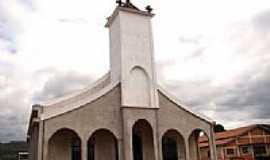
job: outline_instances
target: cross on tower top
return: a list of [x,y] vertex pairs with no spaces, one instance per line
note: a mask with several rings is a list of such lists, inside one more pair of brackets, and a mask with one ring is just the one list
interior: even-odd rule
[[136,6],[132,4],[130,0],[126,0],[124,4],[124,2],[121,1],[123,0],[118,0],[115,2],[119,5],[118,6],[129,8],[130,8],[134,9],[139,10]]
[[[116,0],[116,4],[117,2],[118,6],[123,7],[134,9],[140,11],[142,11],[140,9],[133,4],[132,5],[131,0],[126,0],[124,4],[124,2],[121,1],[123,0]],[[151,13],[153,9],[149,4],[145,9],[146,9],[148,13]]]

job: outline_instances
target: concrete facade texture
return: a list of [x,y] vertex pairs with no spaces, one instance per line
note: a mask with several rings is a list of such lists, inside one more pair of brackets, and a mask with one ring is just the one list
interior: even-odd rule
[[209,139],[211,160],[216,160],[216,151],[213,130],[214,122],[194,112],[183,106],[171,96],[160,89],[156,82],[156,74],[154,64],[153,42],[151,20],[153,14],[146,12],[124,7],[117,7],[106,25],[109,29],[110,37],[110,49],[111,69],[110,73],[100,80],[92,87],[81,92],[57,101],[48,103],[47,105],[37,105],[31,117],[28,134],[30,143],[34,145],[36,149],[31,148],[32,160],[126,160],[166,160],[163,150],[166,146],[164,143],[166,138],[170,141],[175,142],[177,155],[176,160],[199,160],[198,139],[202,130]]

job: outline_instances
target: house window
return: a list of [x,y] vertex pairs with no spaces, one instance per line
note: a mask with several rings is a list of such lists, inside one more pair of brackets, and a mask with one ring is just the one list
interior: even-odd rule
[[226,154],[229,156],[231,156],[235,155],[235,149],[233,148],[227,148],[226,150]]
[[241,153],[244,154],[249,154],[249,147],[247,146],[242,146],[241,149]]
[[264,145],[255,145],[254,148],[254,153],[255,155],[259,155],[266,154],[266,146]]

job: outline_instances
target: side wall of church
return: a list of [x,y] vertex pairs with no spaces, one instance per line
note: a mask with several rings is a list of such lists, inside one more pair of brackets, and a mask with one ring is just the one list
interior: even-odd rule
[[[196,140],[194,136],[193,135],[194,131],[198,130],[202,131],[206,133],[208,137],[212,137],[212,124],[204,120],[181,108],[172,101],[170,99],[160,92],[159,93],[159,102],[160,108],[158,112],[158,135],[159,144],[162,144],[162,138],[165,133],[170,130],[175,130],[182,136],[184,140],[185,152],[187,158],[185,159],[190,159],[194,158],[192,157],[189,158],[189,153],[194,151],[189,151],[190,149],[188,148],[194,148],[194,146],[189,146],[193,144],[193,143],[196,144]],[[159,145],[159,151],[160,155],[158,156],[162,157],[162,145]],[[213,150],[213,154],[215,154],[214,152]],[[216,155],[212,155],[213,157]]]
[[82,152],[84,157],[81,158],[86,159],[87,153],[87,143],[92,134],[97,130],[104,129],[108,130],[113,133],[116,138],[119,139],[123,136],[121,134],[122,128],[122,124],[120,106],[121,105],[120,100],[121,100],[120,95],[120,88],[121,87],[117,86],[105,95],[91,103],[81,107],[79,109],[71,111],[53,118],[44,121],[44,143],[43,147],[44,147],[43,159],[47,160],[48,154],[48,147],[50,138],[60,129],[69,129],[75,132],[79,137],[81,141]]
[[167,130],[171,129],[175,129],[185,137],[189,137],[189,136],[194,130],[199,129],[205,132],[210,136],[211,127],[210,123],[197,117],[181,108],[174,103],[168,98],[166,96],[159,92],[159,102],[160,108],[158,112],[158,116],[159,132],[162,136]]

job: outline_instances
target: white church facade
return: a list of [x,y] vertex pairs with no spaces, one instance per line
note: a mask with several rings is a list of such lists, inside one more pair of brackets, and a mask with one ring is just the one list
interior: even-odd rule
[[106,26],[109,30],[110,42],[110,71],[99,80],[87,88],[75,93],[53,101],[33,106],[28,131],[28,141],[30,145],[30,159],[33,160],[200,160],[200,155],[198,145],[198,139],[201,131],[209,138],[209,159],[216,160],[216,153],[213,129],[215,122],[208,118],[192,111],[187,107],[183,105],[174,97],[157,84],[154,60],[153,38],[152,31],[151,20],[153,16],[150,9],[147,11],[140,10],[128,1],[125,3],[119,2],[119,5],[108,19]]

